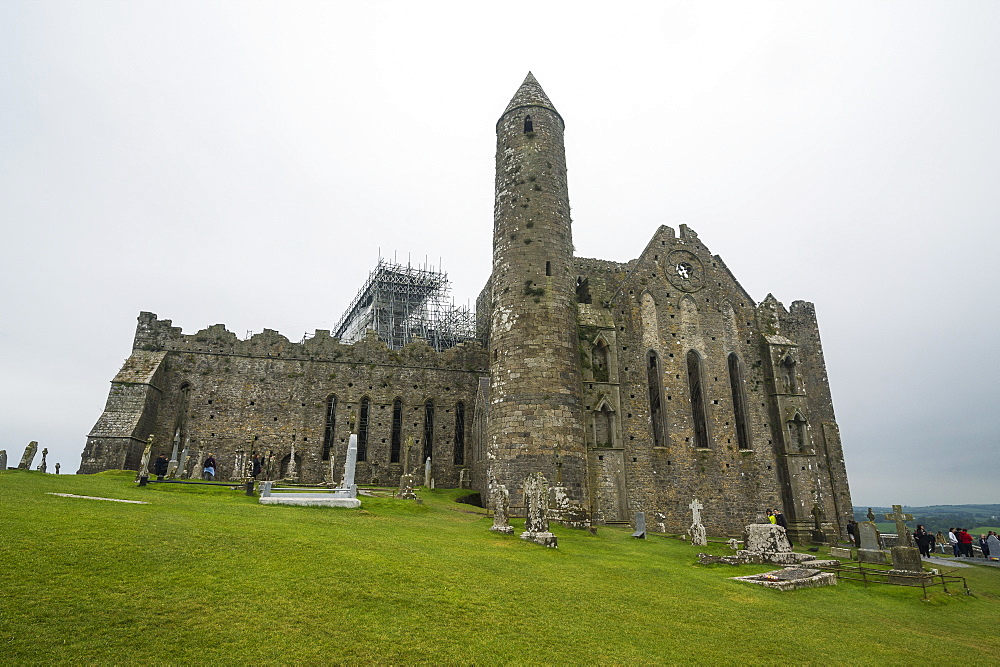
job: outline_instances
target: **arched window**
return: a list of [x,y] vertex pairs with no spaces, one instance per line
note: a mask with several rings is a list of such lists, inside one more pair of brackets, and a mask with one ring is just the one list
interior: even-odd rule
[[792,394],[797,394],[796,371],[796,361],[789,355],[783,359],[781,366],[781,374],[784,385],[785,393]]
[[424,460],[433,456],[432,452],[433,448],[434,418],[434,404],[433,399],[428,399],[425,404],[425,408],[424,431],[423,435],[424,441]]
[[390,464],[400,462],[402,418],[402,402],[400,398],[396,398],[393,404],[393,409],[391,435]]
[[367,448],[369,432],[370,399],[366,396],[362,398],[359,411],[359,417],[357,429],[358,440],[357,461],[365,461],[367,456]]
[[665,446],[666,440],[666,435],[664,427],[664,418],[662,409],[660,375],[657,352],[651,350],[647,356],[648,362],[647,375],[651,425],[653,437],[653,447]]
[[796,412],[792,420],[787,423],[789,438],[789,451],[803,452],[806,448],[808,435],[807,432],[807,424],[801,413]]
[[700,366],[700,355],[694,350],[690,350],[687,355],[687,366],[691,408],[694,430],[694,445],[700,449],[707,449],[709,445]]
[[746,404],[743,387],[743,379],[740,361],[736,353],[729,353],[728,358],[728,364],[737,439],[739,450],[746,450],[751,449],[747,425]]
[[608,343],[602,338],[599,339],[592,349],[592,366],[594,381],[599,382],[608,382],[610,377],[610,357]]
[[463,402],[457,402],[455,410],[455,430],[454,453],[454,465],[464,465],[465,453],[465,406]]
[[326,416],[322,456],[323,461],[329,460],[334,441],[336,421],[336,415],[337,399],[336,395],[330,395],[327,400],[326,407]]
[[528,133],[533,132],[533,123],[530,115],[526,115],[524,123],[524,133]]
[[592,413],[592,428],[595,447],[616,447],[615,426],[615,414],[607,402],[602,400],[598,410]]

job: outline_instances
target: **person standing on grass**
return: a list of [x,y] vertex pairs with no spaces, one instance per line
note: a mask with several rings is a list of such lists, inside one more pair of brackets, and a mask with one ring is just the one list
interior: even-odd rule
[[848,521],[847,526],[847,531],[852,546],[858,546],[857,537],[857,522],[853,518]]
[[768,521],[772,524],[776,524],[775,510],[769,509],[768,508],[767,513]]
[[162,480],[167,472],[169,462],[168,461],[165,454],[161,453],[154,462],[154,470],[158,480]]
[[260,456],[254,452],[252,460],[252,468],[251,473],[252,477],[256,480],[261,471],[262,466]]
[[212,453],[209,454],[204,463],[203,468],[203,479],[210,481],[214,480],[215,475],[216,461]]
[[990,555],[987,539],[987,535],[981,534],[979,540],[979,544],[983,554],[983,558],[989,559]]
[[933,539],[930,533],[927,532],[922,525],[918,525],[913,534],[913,538],[922,556],[930,558],[930,549]]
[[948,538],[948,542],[951,547],[953,551],[953,556],[958,557],[960,554],[960,549],[959,542],[958,538],[956,534],[956,528],[949,528]]
[[959,528],[958,538],[961,548],[962,553],[967,557],[972,558],[973,554],[972,546],[973,542],[973,537],[963,528]]

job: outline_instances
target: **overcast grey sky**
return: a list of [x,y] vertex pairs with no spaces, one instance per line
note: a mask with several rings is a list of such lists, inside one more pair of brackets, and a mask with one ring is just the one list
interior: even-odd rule
[[54,2],[0,1],[0,397],[0,442],[14,466],[31,438],[50,450],[49,462],[75,473],[88,432],[102,411],[110,381],[129,354],[138,311],[151,310],[191,333],[218,322],[240,335],[270,327],[297,341],[307,331],[332,328],[380,254],[444,265],[459,302],[472,302],[488,276],[491,254],[495,122],[528,70],[532,70],[564,118],[577,255],[625,261],[637,256],[659,225],[690,224],[759,302],[771,291],[784,304],[800,298],[816,304],[855,505],[998,502],[998,356],[992,345],[1000,318],[996,253],[1000,164],[1000,2],[529,2]]

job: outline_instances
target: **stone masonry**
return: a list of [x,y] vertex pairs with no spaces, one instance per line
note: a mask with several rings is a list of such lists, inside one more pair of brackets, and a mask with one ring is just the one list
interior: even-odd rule
[[709,535],[737,535],[763,508],[782,508],[795,544],[811,541],[817,533],[844,536],[852,505],[814,306],[797,300],[787,308],[769,294],[758,304],[691,227],[659,227],[637,258],[624,262],[574,257],[565,159],[563,118],[530,73],[497,122],[496,187],[493,271],[476,303],[478,339],[438,353],[420,341],[393,352],[370,331],[367,338],[346,346],[324,330],[298,344],[269,329],[244,341],[218,324],[188,336],[152,313],[141,313],[131,356],[113,380],[106,408],[88,438],[79,471],[138,467],[145,439],[153,433],[159,443],[172,443],[178,432],[189,451],[213,452],[223,470],[232,466],[236,450],[274,452],[283,474],[294,442],[297,467],[305,484],[325,482],[331,468],[341,470],[349,431],[367,405],[367,442],[359,450],[357,482],[397,486],[405,466],[391,444],[412,436],[409,470],[424,463],[424,433],[431,433],[430,454],[437,487],[457,487],[463,476],[487,499],[488,479],[510,490],[510,513],[523,516],[522,481],[540,472],[592,522],[627,524],[637,511],[657,515],[667,532],[686,532],[692,497],[705,502],[702,520]]

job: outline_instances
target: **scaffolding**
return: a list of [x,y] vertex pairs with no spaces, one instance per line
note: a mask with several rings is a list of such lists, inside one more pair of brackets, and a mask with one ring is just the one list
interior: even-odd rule
[[450,284],[445,273],[426,266],[422,268],[393,263],[381,258],[363,286],[334,329],[334,336],[349,344],[362,340],[370,329],[393,350],[397,350],[417,338],[423,339],[437,351],[442,351],[462,342],[475,339],[475,319],[473,311],[467,306],[456,307],[450,297]]

